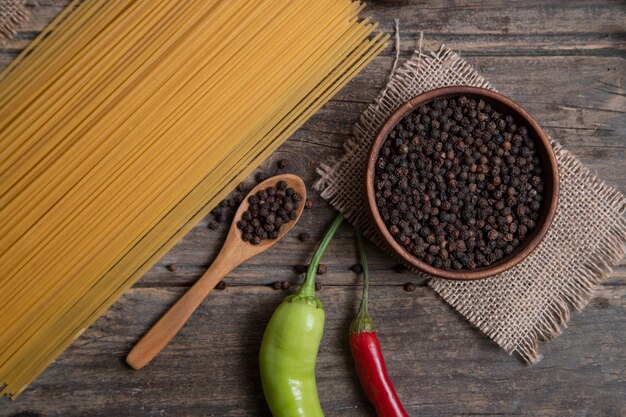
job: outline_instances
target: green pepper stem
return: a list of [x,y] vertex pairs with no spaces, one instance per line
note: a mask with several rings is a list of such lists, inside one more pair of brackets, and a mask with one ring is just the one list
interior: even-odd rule
[[350,333],[373,332],[374,330],[374,324],[368,312],[369,273],[369,271],[363,239],[361,233],[355,229],[356,235],[356,240],[359,258],[359,262],[361,263],[363,269],[364,281],[362,295],[357,315],[350,325]]
[[307,271],[305,279],[297,293],[298,295],[305,296],[315,296],[315,285],[317,270],[322,256],[340,225],[343,221],[344,217],[343,214],[339,214],[327,230],[322,240],[316,250],[313,256]]

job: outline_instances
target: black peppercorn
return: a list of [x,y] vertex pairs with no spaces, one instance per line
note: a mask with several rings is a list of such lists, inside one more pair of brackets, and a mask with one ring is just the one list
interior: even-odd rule
[[489,102],[460,96],[449,100],[437,100],[419,107],[392,130],[383,144],[375,168],[375,200],[382,218],[393,238],[409,252],[432,266],[451,269],[472,269],[487,266],[513,251],[536,225],[544,188],[542,173],[534,142],[526,126],[518,126],[511,115],[495,111]]
[[262,239],[276,239],[282,229],[282,225],[289,222],[297,217],[297,205],[292,201],[292,197],[286,196],[287,184],[283,181],[279,181],[275,186],[269,187],[256,193],[248,198],[249,208],[241,214],[241,219],[237,221],[236,226],[244,232],[242,239],[255,245],[259,244]]

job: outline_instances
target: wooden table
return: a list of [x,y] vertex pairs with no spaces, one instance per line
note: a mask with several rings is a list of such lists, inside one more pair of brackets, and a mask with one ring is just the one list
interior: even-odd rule
[[[256,361],[262,333],[271,313],[288,291],[271,289],[271,282],[287,280],[294,285],[300,280],[291,267],[307,262],[321,233],[334,215],[329,205],[314,195],[315,207],[306,212],[294,231],[270,251],[248,262],[227,277],[228,289],[213,292],[195,316],[156,361],[140,372],[131,371],[122,360],[133,344],[209,265],[225,235],[225,225],[217,231],[208,231],[206,218],[54,363],[17,401],[0,400],[0,415],[28,417],[207,416],[268,416],[260,385]],[[402,286],[416,277],[392,271],[395,262],[370,246],[372,277],[371,305],[392,377],[411,416],[622,416],[626,414],[626,262],[622,262],[601,286],[583,313],[573,315],[569,328],[560,338],[541,347],[545,359],[530,367],[511,357],[463,319],[421,281],[414,292],[406,292]],[[623,1],[579,0],[563,1],[415,1],[372,1],[365,13],[381,23],[383,31],[393,32],[393,18],[400,18],[402,59],[416,49],[420,31],[425,33],[424,49],[433,50],[443,42],[466,57],[501,91],[525,106],[553,136],[621,192],[626,191],[626,5]],[[326,332],[318,359],[317,381],[326,416],[373,416],[357,383],[347,345],[347,331],[360,291],[358,277],[348,269],[356,260],[350,227],[343,226],[323,261],[330,271],[319,279],[324,286],[319,294],[327,308]],[[394,58],[390,47],[292,137],[265,165],[273,167],[279,158],[289,158],[292,170],[313,184],[315,163],[339,156],[358,116],[381,88]],[[69,1],[65,0],[28,1],[32,18],[0,52],[0,67],[6,66]],[[297,235],[306,230],[315,238],[311,243],[298,242]],[[174,261],[179,267],[174,273],[164,267]]]

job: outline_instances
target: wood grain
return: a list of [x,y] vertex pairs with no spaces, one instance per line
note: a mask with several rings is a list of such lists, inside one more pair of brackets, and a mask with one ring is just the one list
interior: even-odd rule
[[[257,369],[258,346],[268,317],[288,291],[270,289],[273,282],[286,280],[295,285],[302,278],[293,272],[293,265],[307,263],[321,234],[334,216],[332,209],[312,192],[316,206],[305,212],[293,231],[267,252],[229,273],[225,291],[214,291],[164,353],[140,372],[133,372],[123,361],[130,348],[209,266],[226,237],[226,225],[214,232],[206,229],[206,219],[197,226],[41,376],[17,401],[0,400],[0,417],[268,416],[261,391]],[[568,329],[557,339],[542,346],[543,361],[531,368],[511,357],[477,331],[412,274],[392,272],[395,262],[368,244],[372,275],[371,304],[391,376],[411,416],[626,416],[626,262],[622,261],[581,314],[574,314]],[[500,91],[526,108],[548,132],[612,185],[626,192],[626,26],[626,4],[620,0],[522,1],[435,1],[373,0],[364,12],[391,33],[394,18],[400,18],[402,59],[416,49],[423,30],[425,51],[444,43],[461,53]],[[326,416],[374,416],[357,384],[348,350],[347,329],[359,296],[358,277],[348,269],[356,260],[350,227],[343,225],[322,262],[328,265],[328,273],[319,277],[324,286],[319,295],[327,308],[327,325],[316,374]],[[272,173],[279,158],[289,159],[292,171],[312,185],[316,163],[342,155],[342,143],[350,136],[354,122],[383,85],[394,58],[390,48],[299,130],[263,165]],[[69,1],[65,0],[27,1],[32,18],[0,52],[0,67],[6,66]],[[309,243],[298,242],[297,235],[305,230],[315,238]],[[403,286],[408,280],[419,284],[415,292],[404,292]],[[173,261],[179,266],[174,273],[164,267]]]

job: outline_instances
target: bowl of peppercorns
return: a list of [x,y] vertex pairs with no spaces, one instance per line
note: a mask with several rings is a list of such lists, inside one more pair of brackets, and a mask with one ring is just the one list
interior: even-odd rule
[[406,263],[430,275],[448,279],[469,280],[489,277],[504,271],[519,263],[535,249],[550,227],[556,211],[559,185],[557,164],[549,139],[535,120],[521,107],[506,97],[487,89],[465,86],[433,89],[410,100],[395,111],[384,124],[372,145],[366,167],[365,192],[369,213],[379,234],[393,252]]

